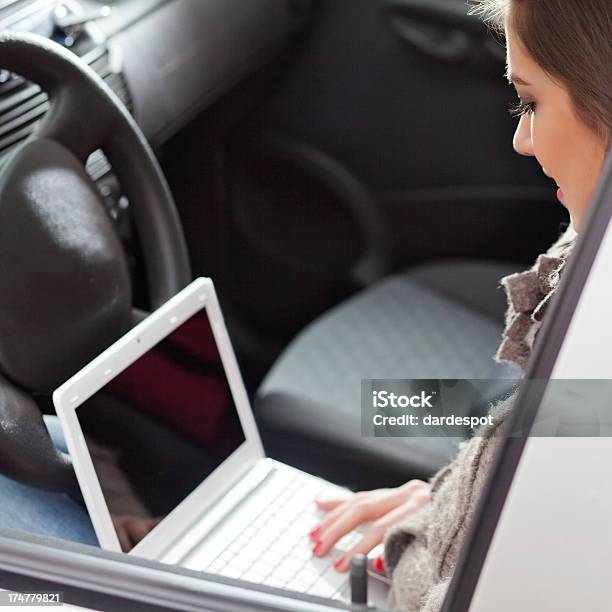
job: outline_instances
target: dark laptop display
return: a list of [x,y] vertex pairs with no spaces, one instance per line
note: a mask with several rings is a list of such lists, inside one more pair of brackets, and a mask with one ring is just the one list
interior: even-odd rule
[[[117,376],[80,407],[76,412],[118,536],[126,533],[126,529],[117,529],[119,523],[127,528],[127,532],[150,528],[182,502],[202,481],[244,442],[245,438],[207,315],[203,308]],[[128,543],[120,537],[123,550],[128,551],[136,542]]]

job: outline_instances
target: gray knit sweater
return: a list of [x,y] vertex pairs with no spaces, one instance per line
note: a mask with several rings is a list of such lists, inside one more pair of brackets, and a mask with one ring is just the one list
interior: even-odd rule
[[[439,612],[463,542],[478,500],[502,438],[494,435],[511,409],[515,399],[513,395],[491,407],[493,425],[479,430],[474,437],[462,444],[455,460],[431,478],[431,501],[417,513],[391,529],[385,537],[385,564],[392,577],[389,607],[408,612]],[[508,295],[508,307],[502,341],[495,357],[496,361],[515,363],[524,370],[542,322],[542,318],[559,281],[560,274],[573,247],[576,235],[571,226],[547,252],[539,256],[532,269],[500,279]]]

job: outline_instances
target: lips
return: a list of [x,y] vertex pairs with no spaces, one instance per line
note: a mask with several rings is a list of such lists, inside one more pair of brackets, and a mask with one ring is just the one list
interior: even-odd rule
[[563,205],[564,201],[564,196],[563,191],[559,188],[558,187],[557,194],[557,198]]
[[554,178],[554,177],[547,173],[547,172],[543,167],[542,169],[544,174],[549,178],[555,181],[556,184],[558,188],[557,191],[557,199],[562,203],[564,203],[564,194],[563,192]]

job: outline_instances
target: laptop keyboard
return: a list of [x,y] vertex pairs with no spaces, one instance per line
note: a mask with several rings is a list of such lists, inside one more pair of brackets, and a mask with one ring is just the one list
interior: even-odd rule
[[249,505],[249,514],[254,518],[236,536],[218,556],[202,569],[207,572],[224,576],[329,598],[348,598],[348,573],[338,573],[333,566],[344,550],[348,550],[361,535],[355,531],[338,541],[335,549],[323,558],[312,557],[313,543],[307,534],[319,524],[324,514],[316,509],[313,499],[328,490],[332,496],[337,490],[327,484],[305,474],[288,470],[280,470],[262,492]]

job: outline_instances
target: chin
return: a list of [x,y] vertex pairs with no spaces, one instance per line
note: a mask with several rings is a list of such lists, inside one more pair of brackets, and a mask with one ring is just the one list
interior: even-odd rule
[[580,231],[583,224],[584,219],[582,215],[571,214],[571,211],[570,213],[570,224],[574,229],[577,234]]

